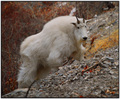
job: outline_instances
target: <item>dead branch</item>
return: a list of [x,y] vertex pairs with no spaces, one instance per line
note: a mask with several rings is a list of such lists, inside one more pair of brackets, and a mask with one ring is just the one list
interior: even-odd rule
[[26,94],[25,98],[27,98],[29,92],[32,86],[37,80],[34,80],[33,82],[29,87]]

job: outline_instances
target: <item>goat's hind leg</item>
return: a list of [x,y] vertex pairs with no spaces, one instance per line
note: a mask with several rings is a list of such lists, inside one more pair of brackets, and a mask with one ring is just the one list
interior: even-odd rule
[[30,84],[35,80],[36,76],[36,72],[37,68],[35,63],[34,65],[33,62],[32,62],[28,59],[26,58],[25,60],[25,57],[22,65],[20,68],[17,81],[18,81],[18,87],[20,88],[24,88],[29,87]]

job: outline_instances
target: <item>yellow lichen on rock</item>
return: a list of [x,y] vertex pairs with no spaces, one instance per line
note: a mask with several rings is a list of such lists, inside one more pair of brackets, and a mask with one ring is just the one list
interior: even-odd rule
[[118,45],[119,41],[118,29],[116,30],[109,35],[111,36],[108,35],[107,37],[103,37],[95,40],[94,43],[94,44],[89,51],[89,54],[97,53],[97,51],[102,50],[107,50],[105,49],[113,47],[117,45]]

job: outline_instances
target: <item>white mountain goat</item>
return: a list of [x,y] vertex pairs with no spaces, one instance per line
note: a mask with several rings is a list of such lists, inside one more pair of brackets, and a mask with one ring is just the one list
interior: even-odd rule
[[75,59],[80,61],[81,60],[82,60],[85,50],[85,49],[82,44],[82,43],[86,41],[88,36],[87,37],[87,33],[86,24],[84,18],[79,18],[72,16],[62,16],[54,19],[45,24],[45,25],[43,29],[40,33],[27,37],[22,43],[20,47],[20,53],[22,61],[23,62],[21,67],[20,68],[18,76],[18,87],[21,88],[29,87],[30,84],[36,79],[44,78],[49,73],[52,68],[57,68],[60,66],[62,66],[63,61],[65,57],[69,57],[71,56]]

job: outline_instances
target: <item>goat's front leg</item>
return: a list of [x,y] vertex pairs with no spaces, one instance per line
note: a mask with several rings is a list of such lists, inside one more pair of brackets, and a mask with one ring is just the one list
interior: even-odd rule
[[78,50],[73,52],[71,56],[76,60],[80,61],[84,59],[84,54],[86,50],[81,43],[79,50],[78,48]]
[[63,61],[62,56],[61,58],[61,53],[60,52],[56,50],[52,50],[49,55],[47,59],[47,63],[50,67],[55,68],[57,68],[62,65]]

